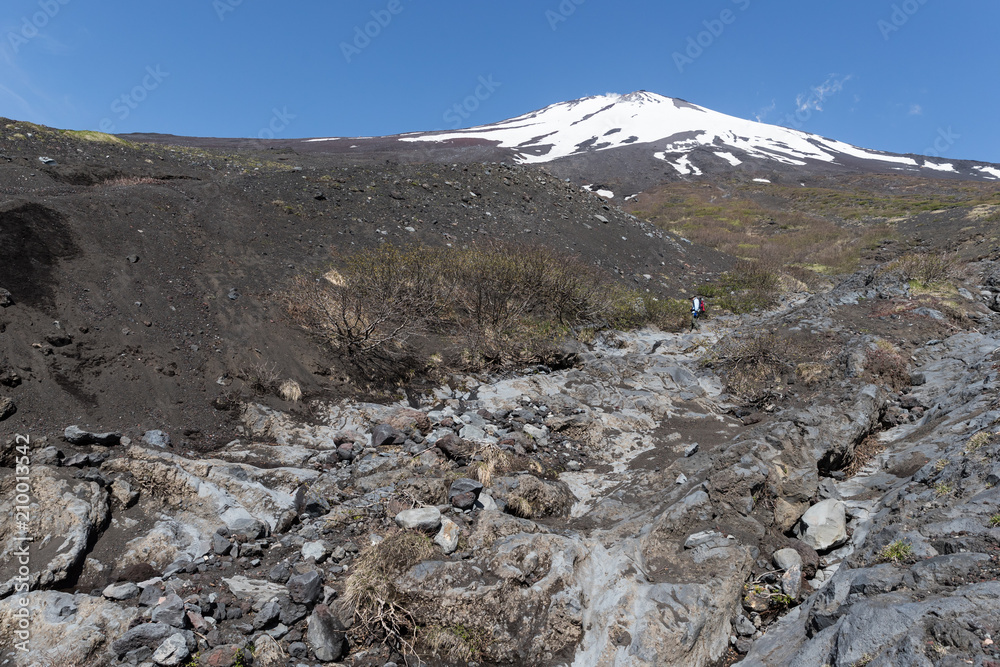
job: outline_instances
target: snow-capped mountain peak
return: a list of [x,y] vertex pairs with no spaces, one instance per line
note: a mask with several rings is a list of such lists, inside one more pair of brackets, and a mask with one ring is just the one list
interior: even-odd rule
[[[520,163],[540,163],[632,146],[647,146],[655,159],[668,163],[680,175],[701,175],[707,155],[714,165],[738,166],[747,160],[768,162],[795,167],[805,166],[811,162],[838,165],[863,161],[880,170],[957,172],[953,164],[859,148],[846,143],[792,129],[729,116],[681,100],[639,90],[628,95],[609,94],[560,103],[508,120],[488,125],[452,131],[403,135],[399,141],[444,143],[459,140],[480,140],[512,151]],[[991,179],[996,177],[991,170],[969,170],[968,176]]]

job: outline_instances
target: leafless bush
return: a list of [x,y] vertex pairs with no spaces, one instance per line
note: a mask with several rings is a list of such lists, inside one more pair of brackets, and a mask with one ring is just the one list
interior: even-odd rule
[[727,388],[731,393],[751,402],[755,402],[764,398],[768,395],[771,382],[780,372],[784,363],[778,352],[781,347],[775,335],[767,331],[731,336],[723,340],[712,364],[725,372]]
[[344,356],[359,358],[402,358],[412,352],[411,343],[432,338],[444,340],[464,366],[472,368],[543,359],[554,351],[558,341],[587,326],[602,327],[617,323],[627,304],[636,301],[640,306],[631,310],[629,323],[665,323],[678,310],[618,287],[609,277],[571,256],[540,247],[492,243],[464,249],[396,248],[388,245],[358,252],[321,279],[298,279],[286,295],[286,305],[294,321],[320,334]]
[[917,281],[924,287],[937,283],[945,282],[960,275],[961,263],[956,255],[947,253],[934,254],[930,253],[910,253],[902,256],[887,265],[884,270],[891,273],[898,273],[907,281]]
[[237,375],[244,382],[246,386],[254,395],[262,396],[276,390],[280,379],[280,375],[275,364],[268,364],[264,362],[257,362],[248,365],[242,368]]

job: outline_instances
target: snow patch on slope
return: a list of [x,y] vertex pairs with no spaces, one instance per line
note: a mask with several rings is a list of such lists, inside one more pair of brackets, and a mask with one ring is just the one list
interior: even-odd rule
[[992,167],[986,167],[978,166],[973,168],[974,169],[988,175],[992,176],[996,179],[1000,179],[1000,169]]

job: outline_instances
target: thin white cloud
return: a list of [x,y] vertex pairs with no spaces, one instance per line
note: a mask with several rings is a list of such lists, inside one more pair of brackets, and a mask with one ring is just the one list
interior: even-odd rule
[[909,110],[909,115],[923,115],[923,109],[921,105],[917,104],[912,104]]
[[760,109],[755,115],[756,120],[759,122],[763,122],[770,113],[776,109],[776,101],[772,100],[771,104],[767,106]]
[[825,100],[842,91],[845,84],[853,78],[853,74],[842,77],[836,74],[831,74],[823,84],[812,88],[808,94],[799,94],[796,98],[796,107],[799,112],[812,111],[822,111]]

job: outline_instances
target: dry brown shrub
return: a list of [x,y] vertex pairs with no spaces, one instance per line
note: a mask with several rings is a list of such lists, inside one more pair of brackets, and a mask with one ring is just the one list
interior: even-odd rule
[[867,351],[865,369],[870,379],[874,381],[881,381],[895,391],[910,385],[909,365],[906,359],[890,344],[884,341],[880,341]]
[[390,536],[362,551],[354,562],[345,587],[345,600],[355,610],[356,628],[359,634],[367,640],[376,641],[382,640],[394,645],[406,653],[413,653],[413,642],[411,638],[417,626],[413,613],[396,587],[394,580],[414,565],[432,556],[434,552],[433,544],[428,537],[411,531],[403,531]]

